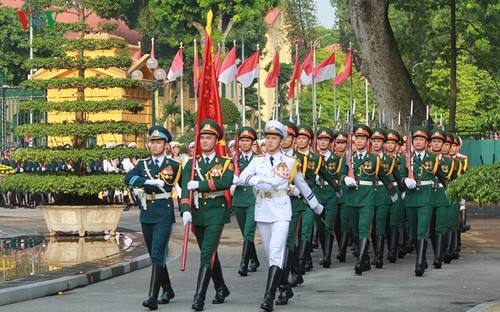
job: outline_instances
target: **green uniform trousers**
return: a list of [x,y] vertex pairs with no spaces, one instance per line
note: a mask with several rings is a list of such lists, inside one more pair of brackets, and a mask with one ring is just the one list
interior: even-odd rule
[[214,262],[216,255],[217,249],[220,239],[224,225],[225,224],[213,224],[215,225],[200,226],[194,225],[195,234],[200,251],[200,267],[208,267],[211,269],[213,268]]
[[157,223],[141,223],[142,232],[145,243],[152,262],[160,265],[164,268],[166,265],[166,259],[168,251],[168,243],[171,235],[172,229],[172,222],[168,221]]
[[379,205],[375,206],[374,213],[373,223],[375,230],[375,235],[378,236],[385,236],[386,227],[386,223],[389,211],[389,205],[387,204],[381,204],[383,205]]
[[302,226],[301,233],[301,240],[308,241],[310,241],[312,237],[312,232],[313,224],[315,220],[315,214],[311,209],[307,209],[302,213],[302,217],[301,226]]
[[434,235],[435,234],[445,234],[447,231],[447,223],[448,219],[449,205],[447,206],[441,206],[433,207],[431,226]]
[[357,207],[351,206],[347,206],[351,213],[349,216],[350,226],[354,235],[358,234],[358,238],[361,239],[363,238],[370,239],[371,224],[372,222],[374,211],[374,205],[366,205],[368,206]]
[[432,206],[419,206],[415,207],[407,207],[406,211],[409,227],[411,237],[416,240],[427,239],[428,237],[428,233],[431,219],[432,211]]
[[454,229],[459,229],[459,223],[460,205],[457,203],[453,203],[451,204],[450,204],[448,209],[447,226],[447,231],[456,230]]
[[320,203],[325,207],[321,215],[315,215],[315,220],[317,227],[317,234],[323,235],[327,232],[333,233],[335,226],[337,214],[337,200],[333,199],[325,203]]
[[237,221],[239,227],[243,237],[243,240],[250,241],[254,241],[256,226],[254,214],[255,206],[243,207],[233,206],[232,208],[235,214]]
[[305,205],[299,197],[290,196],[292,208],[292,213],[291,220],[289,224],[289,229],[287,239],[287,248],[292,251],[294,250],[296,245],[298,241],[298,235],[300,228],[301,224],[302,212],[306,210]]
[[350,223],[349,218],[350,214],[349,213],[350,211],[347,206],[345,202],[338,204],[338,212],[340,228],[342,232],[349,232],[350,228]]

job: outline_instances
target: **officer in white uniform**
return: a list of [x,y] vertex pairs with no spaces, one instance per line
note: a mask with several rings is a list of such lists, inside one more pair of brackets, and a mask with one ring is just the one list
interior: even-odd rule
[[265,296],[260,308],[267,311],[272,311],[276,290],[282,273],[283,263],[286,248],[287,236],[292,213],[290,198],[287,191],[290,182],[294,182],[295,186],[306,199],[316,214],[321,214],[323,207],[318,201],[304,180],[302,174],[297,169],[297,162],[295,158],[285,155],[280,148],[281,141],[286,139],[287,133],[285,126],[277,120],[271,120],[265,124],[266,146],[266,155],[255,157],[241,174],[239,178],[235,178],[235,184],[253,186],[256,195],[255,218],[269,262],[269,270]]

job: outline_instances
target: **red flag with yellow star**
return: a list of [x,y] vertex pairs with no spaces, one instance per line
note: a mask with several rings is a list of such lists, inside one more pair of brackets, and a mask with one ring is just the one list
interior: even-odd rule
[[350,49],[343,64],[340,69],[340,70],[335,79],[333,83],[334,86],[337,86],[343,83],[346,79],[352,75],[352,50]]

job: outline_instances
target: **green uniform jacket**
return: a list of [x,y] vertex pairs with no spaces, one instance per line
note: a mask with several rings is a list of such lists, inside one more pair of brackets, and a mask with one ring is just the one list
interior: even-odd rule
[[[397,169],[397,160],[391,157],[384,152],[380,158],[381,162],[381,165],[385,171],[389,180],[394,184],[393,182],[401,181],[401,177],[399,172]],[[376,191],[375,200],[376,205],[392,204],[392,201],[387,190],[384,186],[375,186]],[[377,176],[374,181],[381,181]]]
[[[369,152],[368,151],[360,161],[357,157],[353,157],[352,164],[356,181],[363,183],[377,181],[377,177],[384,184],[390,195],[394,194],[396,191],[392,184],[391,180],[383,166],[379,157]],[[361,207],[375,205],[375,187],[372,185],[363,185],[359,184],[358,187],[349,187],[347,190],[347,206],[356,207]],[[345,175],[341,179],[342,182],[346,175]],[[345,166],[347,171],[347,163]]]
[[[336,155],[342,159],[340,164],[339,165],[341,168],[339,175],[340,175],[339,180],[340,182],[340,178],[347,175],[348,169],[348,168],[346,165],[346,156],[344,155],[334,154]],[[347,190],[348,188],[345,184],[341,183],[339,186],[342,191],[342,192],[344,195],[339,198],[338,202],[339,204],[343,204],[346,203],[346,198],[345,194],[347,194]]]
[[[255,206],[255,197],[253,193],[253,186],[237,186],[234,191],[232,205],[236,207],[251,207]],[[246,161],[243,154],[240,154],[240,159],[239,157],[238,164],[239,172],[242,172],[248,165],[252,160],[254,155],[253,152],[248,161]]]
[[[125,174],[125,184],[144,188],[144,192],[147,194],[161,194],[163,193],[158,186],[144,185],[146,180],[150,179],[149,175],[154,179],[159,179],[158,173],[161,173],[162,179],[165,183],[164,190],[167,192],[171,192],[173,187],[180,180],[182,167],[180,163],[174,160],[165,157],[163,162],[159,167],[152,162],[151,158],[139,160],[134,168]],[[140,211],[140,223],[175,222],[174,209],[168,214],[164,213],[169,204],[173,208],[173,201],[170,197],[169,199],[151,200],[147,200],[147,209],[142,208]],[[147,170],[150,172],[148,176]]]
[[[338,182],[341,175],[348,174],[344,165],[343,167],[344,158],[332,152],[330,156],[326,161],[322,156],[326,174],[336,181]],[[316,190],[315,194],[317,198],[320,203],[326,203],[331,200],[338,201],[339,198],[336,195],[330,185],[316,185]],[[319,182],[326,181],[321,177],[319,177]]]
[[[455,167],[455,162],[451,159],[441,155],[440,160],[438,156],[440,162],[439,165],[442,171],[446,176],[446,180],[454,180],[457,176],[457,170]],[[436,207],[448,206],[449,204],[448,198],[446,196],[444,187],[437,187],[440,182],[437,177],[434,180],[435,185],[434,189],[434,193],[432,197],[433,199],[433,206]]]
[[[434,188],[432,184],[420,185],[429,181],[433,181],[437,177],[440,182],[446,187],[448,181],[439,164],[439,159],[433,154],[425,152],[425,155],[420,162],[416,156],[413,156],[412,165],[415,180],[417,183],[417,188],[406,190],[404,202],[406,207],[414,207],[431,206],[432,204],[434,193]],[[406,163],[406,157],[402,157],[401,162],[401,182],[404,183],[404,179],[408,177],[408,171],[405,165]]]
[[338,184],[332,176],[327,173],[324,165],[323,158],[318,155],[314,153],[310,152],[306,155],[306,154],[300,152],[296,152],[298,163],[297,170],[301,172],[305,180],[310,188],[314,191],[316,187],[316,175],[318,175],[323,179],[328,182],[328,184],[334,188],[335,192],[338,192],[340,189]]
[[[192,217],[192,225],[203,226],[218,224],[230,223],[230,216],[228,204],[225,196],[218,196],[214,198],[198,198],[199,207],[195,207],[193,197],[193,205],[191,210],[189,206],[189,193],[187,185],[191,178],[192,158],[184,166],[181,187],[182,187],[181,212],[191,211]],[[199,181],[199,186],[198,193],[208,195],[212,192],[217,192],[229,189],[231,187],[234,175],[234,166],[230,158],[227,158],[216,155],[212,161],[207,165],[201,157],[197,157],[197,167],[200,169],[195,171],[194,181]]]

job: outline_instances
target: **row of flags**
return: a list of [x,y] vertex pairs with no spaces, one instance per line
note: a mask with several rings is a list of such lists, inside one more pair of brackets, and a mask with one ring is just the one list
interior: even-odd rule
[[[300,65],[298,55],[296,55],[293,73],[290,81],[288,99],[292,98],[295,91],[295,85],[298,79],[302,85],[309,85],[313,83],[319,83],[330,79],[334,79],[333,84],[335,86],[342,84],[346,79],[352,75],[352,50],[349,51],[342,65],[338,74],[336,75],[335,52],[329,55],[325,60],[315,67],[313,65],[313,53],[312,49]],[[259,77],[260,67],[260,52],[257,51],[253,54],[238,67],[236,63],[237,58],[236,51],[236,46],[233,46],[220,66],[220,49],[214,57],[205,55],[211,59],[214,70],[214,74],[218,81],[227,84],[232,83],[235,78],[241,83],[244,88],[248,88],[255,79]],[[271,63],[264,85],[268,88],[274,88],[280,74],[279,51],[277,49]],[[174,58],[167,77],[168,82],[174,81],[183,75],[183,48],[181,47]],[[194,89],[196,94],[198,90],[200,73],[197,47],[195,41],[195,46],[193,68]],[[152,57],[154,57],[154,40],[153,42],[151,52]],[[140,59],[140,48],[134,57]]]

